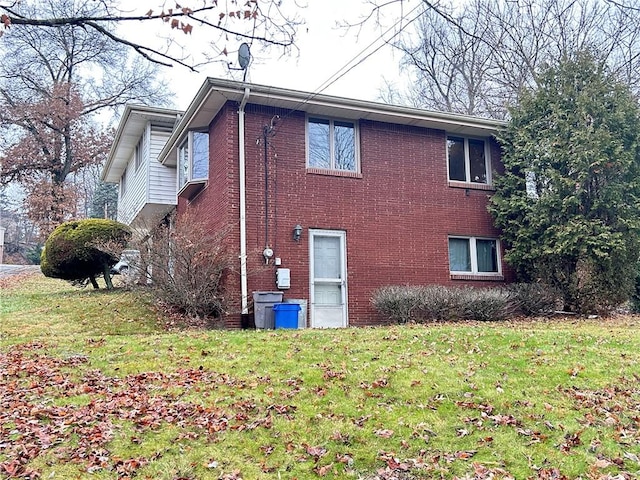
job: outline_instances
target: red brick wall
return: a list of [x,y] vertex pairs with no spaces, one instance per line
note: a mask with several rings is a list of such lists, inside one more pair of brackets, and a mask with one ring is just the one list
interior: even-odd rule
[[[239,208],[238,156],[237,109],[229,103],[212,121],[209,128],[209,180],[205,188],[190,199],[178,197],[178,217],[188,211],[193,214],[188,217],[209,225],[212,233],[224,232],[224,238],[228,252],[233,258],[237,258],[239,250],[239,229],[238,224]],[[235,270],[230,272],[226,281],[226,287],[230,293],[226,325],[232,328],[240,328],[240,292],[239,265],[234,264]]]
[[[382,322],[369,305],[374,289],[390,284],[435,284],[458,285],[466,282],[450,279],[448,260],[448,235],[498,236],[486,208],[490,191],[450,187],[447,180],[445,132],[362,120],[359,125],[361,176],[354,178],[308,173],[305,167],[305,114],[246,105],[247,237],[250,298],[253,291],[276,290],[274,265],[265,266],[262,251],[267,243],[282,260],[282,267],[291,269],[291,289],[284,292],[287,298],[309,298],[309,228],[346,231],[347,244],[349,325],[369,325]],[[198,208],[215,229],[231,224],[230,246],[239,252],[238,214],[238,182],[237,105],[228,105],[210,125],[210,181],[208,187],[191,202],[190,208]],[[265,187],[265,156],[263,130],[277,114],[281,117],[268,140],[267,159],[268,180]],[[292,229],[297,222],[304,227],[301,242],[292,240]],[[229,285],[238,303],[240,295],[239,280],[236,274]],[[495,143],[492,147],[493,169],[498,164],[499,148]],[[239,315],[235,312],[229,315],[229,326],[239,326]],[[500,282],[470,281],[466,284],[481,286],[494,285]],[[505,280],[510,280],[513,274],[503,265]],[[178,211],[184,211],[185,202],[181,199]]]

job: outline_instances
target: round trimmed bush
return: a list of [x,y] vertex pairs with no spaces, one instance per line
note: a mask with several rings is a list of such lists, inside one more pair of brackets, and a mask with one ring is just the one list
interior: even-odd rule
[[117,263],[120,253],[125,247],[131,235],[131,230],[126,225],[112,220],[102,219],[87,219],[66,222],[60,225],[51,233],[46,242],[41,257],[41,270],[45,276],[73,281],[80,281],[90,279],[93,285],[97,288],[95,280],[96,275],[104,274],[108,289],[111,287],[109,272],[110,267]]

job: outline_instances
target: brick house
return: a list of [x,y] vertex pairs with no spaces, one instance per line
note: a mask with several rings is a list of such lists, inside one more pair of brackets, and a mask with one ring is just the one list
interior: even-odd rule
[[[167,198],[154,208],[177,208],[178,217],[191,210],[214,230],[226,228],[228,248],[239,256],[237,272],[228,278],[232,307],[225,321],[228,327],[237,327],[250,311],[253,292],[282,291],[285,298],[308,301],[307,326],[315,328],[372,325],[384,322],[370,306],[371,294],[384,285],[428,284],[494,286],[511,280],[513,275],[503,263],[498,233],[486,208],[492,189],[492,175],[501,169],[500,150],[493,136],[501,125],[498,121],[208,78],[184,114],[158,109],[140,109],[147,115],[136,125],[154,143],[154,132],[161,132],[164,146],[147,161],[168,175],[154,177],[163,181]],[[119,128],[102,178],[120,183],[122,216],[129,224],[140,219],[132,213],[124,184],[132,184],[131,168],[137,159],[135,133],[124,146],[135,107],[130,107]],[[175,123],[169,136],[166,129],[170,122]],[[147,188],[155,181],[146,176]]]

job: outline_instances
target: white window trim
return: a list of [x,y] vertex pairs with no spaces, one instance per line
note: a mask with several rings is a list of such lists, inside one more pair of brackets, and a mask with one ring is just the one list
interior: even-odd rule
[[[177,152],[177,177],[178,187],[181,189],[189,183],[191,175],[191,160],[190,156],[192,139],[191,141],[191,135],[189,135],[178,145]],[[185,181],[184,185],[180,185],[180,170],[182,169],[181,160],[181,153],[186,143],[187,147],[187,168],[185,174]]]
[[[471,186],[492,186],[492,163],[490,151],[490,139],[485,137],[479,137],[459,135],[452,133],[447,133],[445,137],[445,142],[447,177],[448,181],[452,183],[459,183]],[[469,140],[477,140],[485,142],[484,143],[485,164],[487,179],[486,183],[478,182],[474,182],[470,180]],[[449,177],[450,172],[449,149],[447,144],[449,137],[461,138],[464,142],[465,168],[465,180],[454,180]]]
[[[176,172],[177,178],[176,178],[178,189],[178,196],[180,194],[192,185],[198,185],[207,183],[209,179],[209,175],[205,178],[192,178],[193,166],[194,140],[194,133],[203,133],[208,134],[208,131],[198,130],[193,130],[188,132],[187,137],[183,139],[183,141],[179,143],[177,150],[177,165]],[[187,163],[186,180],[184,184],[180,185],[180,171],[181,167],[180,160],[181,151],[186,143],[187,147]]]
[[[331,172],[351,174],[357,174],[361,173],[360,160],[359,122],[357,120],[341,118],[336,118],[319,115],[307,115],[305,121],[306,162],[306,168],[326,171]],[[330,156],[330,168],[324,168],[310,165],[309,161],[310,143],[309,127],[310,119],[315,119],[329,121],[329,130]],[[335,168],[334,143],[334,128],[335,122],[340,122],[351,123],[354,127],[354,140],[355,170],[344,170]]]
[[[454,239],[459,239],[468,240],[469,242],[471,266],[471,271],[460,271],[452,270],[449,263],[450,275],[458,275],[489,276],[502,277],[501,245],[499,239],[487,237],[480,237],[456,235],[449,235],[447,241],[447,252],[449,256],[449,240]],[[478,272],[477,255],[476,241],[478,240],[483,240],[494,241],[496,245],[497,265],[497,272]]]

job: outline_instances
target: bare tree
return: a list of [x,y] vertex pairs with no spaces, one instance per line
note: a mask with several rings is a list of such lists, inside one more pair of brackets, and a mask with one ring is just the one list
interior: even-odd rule
[[[230,38],[251,43],[255,42],[265,46],[278,46],[286,49],[293,46],[295,33],[299,22],[295,16],[297,4],[291,15],[283,11],[282,0],[232,0],[221,2],[214,0],[204,1],[186,0],[180,4],[158,0],[157,9],[138,6],[126,11],[120,5],[126,3],[113,0],[104,0],[89,3],[100,8],[66,14],[51,12],[34,11],[25,7],[25,2],[17,0],[0,0],[0,21],[4,28],[4,33],[10,33],[22,26],[38,27],[40,31],[48,29],[53,30],[66,27],[78,27],[132,50],[147,60],[167,66],[181,65],[195,71],[204,63],[227,56],[228,52],[227,42]],[[157,22],[157,30],[166,32],[165,46],[158,46],[157,42],[142,40],[135,30],[135,26]],[[204,57],[198,58],[186,48],[183,40],[200,30],[205,32],[202,36],[206,41],[200,45]],[[114,28],[118,26],[132,25],[129,31]]]
[[637,73],[631,74],[629,70],[637,71],[640,45],[636,40],[640,30],[640,13],[632,17],[629,13],[603,0],[519,0],[515,2],[500,0],[476,0],[466,8],[474,20],[487,22],[489,35],[481,38],[490,46],[494,63],[490,80],[499,86],[501,95],[512,101],[522,88],[536,85],[541,66],[569,57],[576,52],[590,50],[608,64],[613,71],[620,72],[629,71],[630,75],[624,80],[631,85],[638,82]]
[[[115,108],[134,100],[140,103],[165,103],[169,95],[165,85],[158,81],[157,68],[136,58],[132,60],[124,46],[111,42],[108,38],[96,31],[72,24],[51,28],[45,28],[28,24],[13,28],[15,34],[5,35],[0,42],[0,48],[4,58],[0,66],[0,93],[8,106],[19,101],[42,97],[55,85],[67,83],[75,85],[84,104],[81,114],[86,115],[106,107]],[[21,10],[34,16],[39,15],[58,17],[88,16],[103,11],[102,4],[72,0],[53,0],[35,1],[20,1]]]
[[[163,103],[170,93],[156,78],[157,66],[140,60],[132,61],[127,57],[127,49],[94,30],[70,24],[53,28],[43,28],[22,24],[19,35],[5,35],[0,42],[3,58],[0,68],[0,126],[2,133],[0,156],[0,184],[20,182],[27,189],[26,209],[31,219],[37,221],[44,236],[60,221],[78,216],[78,187],[68,180],[82,175],[82,170],[100,164],[106,157],[111,139],[111,132],[96,123],[96,114],[107,108],[115,109],[129,101]],[[103,8],[100,3],[71,0],[47,0],[40,2],[21,2],[22,11],[64,18],[91,14]]]
[[435,10],[429,9],[424,11],[415,28],[419,33],[415,40],[408,38],[398,44],[404,53],[403,67],[418,72],[416,82],[409,88],[409,95],[422,105],[439,110],[470,114],[495,114],[496,107],[491,104],[491,96],[487,89],[487,79],[491,65],[491,47],[482,39],[487,33],[487,25],[483,22],[468,22],[464,15],[451,21],[451,17],[444,17]]
[[610,69],[636,92],[640,92],[640,9],[638,0],[630,0],[623,6],[607,0],[471,0],[457,8],[434,5],[424,0],[424,11],[419,21],[405,31],[396,45],[404,54],[403,65],[412,77],[413,84],[408,95],[416,103],[422,106],[456,112],[500,118],[505,118],[508,105],[513,104],[523,88],[535,86],[540,68],[560,58],[565,58],[578,51],[589,50],[605,61]]

